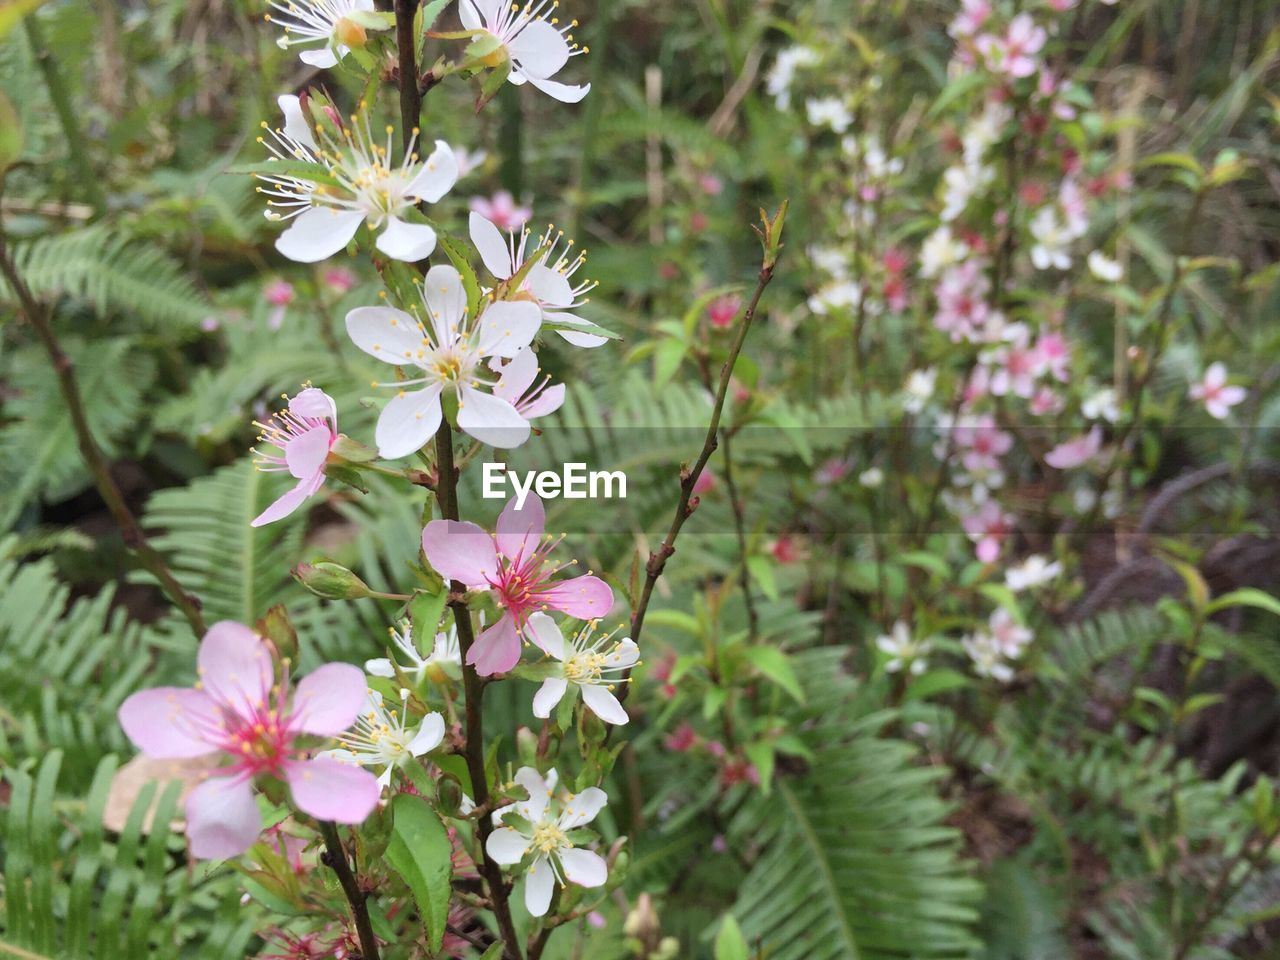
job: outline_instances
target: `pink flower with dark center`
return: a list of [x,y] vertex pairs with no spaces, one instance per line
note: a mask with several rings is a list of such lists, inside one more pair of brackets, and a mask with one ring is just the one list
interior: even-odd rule
[[311,750],[299,742],[302,737],[335,737],[350,728],[366,701],[364,673],[350,664],[326,664],[302,679],[290,698],[287,660],[278,679],[266,642],[246,626],[227,621],[214,624],[202,639],[198,653],[198,684],[193,688],[163,687],[136,692],[123,703],[117,716],[126,734],[149,758],[184,759],[220,753],[229,761],[191,792],[185,806],[191,855],[203,859],[224,859],[240,855],[255,842],[263,826],[253,789],[253,780],[267,775],[287,782],[298,810],[318,819],[353,824],[362,822],[376,806],[380,792],[375,776],[363,769],[325,757],[308,758]]
[[970,37],[982,28],[992,11],[992,7],[989,0],[962,0],[960,13],[954,19],[948,28],[948,32],[953,38]]
[[323,282],[331,290],[339,294],[344,294],[354,287],[356,280],[356,276],[353,271],[345,267],[332,267],[326,269],[323,274]]
[[1056,469],[1069,469],[1084,465],[1094,459],[1100,451],[1102,443],[1102,433],[1100,427],[1094,426],[1087,434],[1069,440],[1057,445],[1045,455],[1044,459],[1046,464]]
[[1010,342],[997,348],[993,353],[992,361],[994,365],[990,383],[990,392],[995,396],[1005,396],[1010,394],[1029,399],[1035,391],[1035,381],[1044,368],[1040,353],[1030,345],[1025,325],[1017,324]]
[[989,312],[986,296],[990,288],[990,283],[981,260],[972,259],[949,269],[944,273],[935,290],[938,303],[938,312],[933,322],[938,329],[949,333],[953,342],[971,338],[977,330],[983,326]]
[[288,306],[295,299],[295,292],[293,286],[286,281],[278,279],[268,283],[263,292],[264,300],[273,308],[268,316],[268,325],[271,330],[278,330],[281,326]]
[[509,672],[519,660],[522,640],[538,642],[537,634],[526,628],[531,613],[553,609],[580,620],[594,620],[607,616],[613,604],[613,591],[603,580],[590,574],[553,582],[554,575],[573,562],[555,565],[548,556],[562,538],[544,538],[545,512],[540,498],[530,492],[521,510],[513,496],[498,519],[494,535],[473,523],[448,520],[431,520],[422,533],[423,550],[430,565],[445,578],[463,583],[469,589],[489,590],[503,614],[497,623],[485,630],[467,653],[466,663],[474,665],[481,676]]
[[989,69],[1004,73],[1013,78],[1029,77],[1037,70],[1038,62],[1035,56],[1043,47],[1047,39],[1047,32],[1035,23],[1030,14],[1022,13],[1012,19],[1003,39],[987,33],[977,38],[976,45],[986,60]]
[[961,459],[965,469],[972,473],[999,470],[1001,457],[1008,452],[1012,445],[1013,439],[1011,435],[999,429],[990,414],[956,423],[954,441],[957,449],[963,451]]
[[966,533],[976,545],[976,556],[984,563],[992,563],[998,558],[1002,540],[1011,533],[1016,519],[1013,515],[1005,513],[995,500],[986,500],[973,512],[961,518],[962,526]]
[[503,190],[494,194],[492,198],[476,197],[470,201],[470,209],[491,222],[503,231],[515,231],[521,229],[532,216],[532,209],[526,206],[518,205],[510,192]]
[[1242,387],[1227,384],[1228,374],[1224,364],[1216,361],[1208,367],[1201,381],[1191,386],[1188,395],[1193,399],[1203,402],[1207,412],[1216,419],[1226,419],[1230,412],[1230,408],[1242,402],[1247,395],[1247,391]]
[[741,298],[733,293],[715,299],[707,307],[707,316],[712,327],[716,329],[726,329],[731,326],[741,307]]
[[267,472],[288,471],[299,483],[280,497],[250,523],[257,527],[288,517],[309,497],[316,493],[325,482],[324,465],[338,436],[336,425],[336,403],[326,394],[316,387],[307,387],[289,401],[288,407],[263,423],[254,422],[263,431],[258,440],[276,448],[280,453],[266,453],[255,448],[257,469]]
[[1070,341],[1062,334],[1055,331],[1040,333],[1036,343],[1036,349],[1047,371],[1061,382],[1066,382],[1070,379],[1071,347]]

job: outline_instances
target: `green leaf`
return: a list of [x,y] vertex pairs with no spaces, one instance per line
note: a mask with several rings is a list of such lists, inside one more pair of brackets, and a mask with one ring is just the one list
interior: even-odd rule
[[747,559],[747,567],[753,579],[758,583],[768,599],[777,601],[780,596],[774,574],[774,565],[769,556],[756,554]]
[[1248,606],[1263,610],[1271,613],[1280,616],[1280,600],[1264,591],[1255,588],[1245,587],[1230,592],[1217,597],[1207,605],[1206,612],[1210,614],[1229,607]]
[[923,700],[933,695],[950,690],[972,686],[973,682],[971,678],[954,670],[942,669],[931,671],[912,681],[905,694],[907,699],[918,700]]
[[489,947],[480,958],[480,960],[499,960],[504,949],[505,943],[500,940]]
[[408,884],[426,925],[428,938],[433,952],[441,949],[450,902],[452,869],[451,864],[452,846],[443,823],[424,799],[408,794],[397,794],[392,801],[393,828],[385,856],[388,863]]
[[21,157],[23,145],[23,133],[18,116],[11,103],[4,94],[0,92],[0,175]]
[[1201,164],[1189,154],[1177,152],[1164,152],[1143,158],[1137,165],[1140,168],[1155,167],[1159,166],[1180,168],[1189,172],[1199,178],[1204,176],[1204,170]]
[[804,693],[793,667],[785,654],[775,647],[748,647],[742,651],[742,656],[760,673],[780,686],[799,703],[804,703]]
[[423,657],[429,656],[434,648],[435,639],[445,607],[447,599],[447,590],[442,590],[438,593],[428,593],[424,591],[416,591],[408,606],[412,625],[412,638],[415,646]]
[[286,177],[324,185],[339,186],[338,182],[326,166],[298,160],[283,160],[272,158],[261,161],[234,165],[225,170],[228,175],[240,175]]
[[748,945],[735,919],[730,915],[726,915],[722,923],[716,938],[714,948],[714,960],[748,960]]
[[452,0],[431,0],[433,1],[420,8],[419,16],[421,18],[422,30],[429,30],[433,25],[435,21]]
[[444,252],[461,276],[464,288],[467,294],[468,306],[468,313],[473,316],[477,313],[482,295],[480,285],[477,276],[464,251],[452,237],[441,232],[438,236],[438,245]]
[[0,38],[2,38],[15,27],[22,18],[34,11],[43,4],[46,0],[0,0]]
[[585,333],[613,340],[623,340],[622,336],[614,331],[576,316],[572,321],[558,320],[544,320],[542,327],[546,329]]

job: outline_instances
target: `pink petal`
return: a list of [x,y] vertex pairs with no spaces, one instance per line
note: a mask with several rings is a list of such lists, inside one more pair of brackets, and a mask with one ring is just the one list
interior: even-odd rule
[[607,616],[613,606],[614,600],[611,588],[598,577],[587,575],[564,581],[542,590],[538,594],[540,600],[555,609],[575,618],[585,620],[598,619]]
[[285,460],[291,475],[300,480],[311,479],[321,471],[329,452],[333,436],[327,425],[319,425],[286,442],[284,449]]
[[315,387],[308,387],[293,397],[289,404],[289,411],[299,416],[317,419],[328,419],[336,424],[337,417],[336,404],[334,400],[323,391]]
[[534,493],[530,493],[526,498],[522,508],[516,508],[516,498],[512,497],[505,506],[497,521],[495,537],[499,554],[513,560],[531,556],[545,530],[545,512],[541,499]]
[[357,667],[343,663],[329,663],[310,673],[298,683],[293,700],[290,728],[297,732],[321,736],[335,736],[347,730],[353,723],[365,704],[367,689],[364,674]]
[[507,613],[496,624],[484,631],[469,650],[466,662],[475,667],[478,674],[482,676],[509,672],[519,661],[521,652],[520,641],[513,618]]
[[249,779],[239,777],[219,777],[207,780],[192,791],[186,802],[187,831],[191,856],[201,859],[225,859],[241,855],[255,842],[262,828],[262,820]]
[[207,694],[190,688],[158,687],[137,692],[126,699],[119,709],[118,718],[127,736],[147,756],[159,759],[176,759],[203,756],[220,748],[217,737],[221,715],[217,705]]
[[198,654],[198,672],[205,691],[215,700],[243,717],[253,718],[257,710],[265,706],[272,683],[272,660],[265,643],[250,628],[231,621],[222,621],[211,626],[202,640]]
[[285,769],[285,778],[289,785],[294,801],[302,811],[318,819],[347,824],[359,824],[376,808],[381,792],[376,776],[361,767],[328,757],[317,757],[311,760],[290,762]]
[[469,587],[483,587],[498,578],[498,561],[493,537],[474,523],[445,520],[433,520],[427,524],[422,536],[423,551],[430,565],[447,580],[459,581]]
[[270,505],[250,523],[251,527],[259,527],[285,518],[294,512],[323,485],[325,474],[321,473],[311,478],[302,480]]
[[998,558],[1000,551],[1000,544],[997,538],[988,536],[983,538],[978,542],[976,552],[978,559],[985,563],[992,563]]
[[523,406],[521,412],[526,419],[530,420],[549,415],[555,412],[563,405],[566,395],[566,388],[564,384],[556,384],[543,390],[534,401]]

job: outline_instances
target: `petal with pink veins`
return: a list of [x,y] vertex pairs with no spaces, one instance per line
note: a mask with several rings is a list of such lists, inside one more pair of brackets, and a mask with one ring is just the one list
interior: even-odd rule
[[367,689],[364,674],[355,666],[343,663],[329,663],[320,667],[306,676],[298,683],[294,695],[289,727],[296,732],[320,736],[335,736],[347,730],[355,721],[366,701]]
[[513,618],[507,613],[498,622],[484,631],[468,651],[467,663],[475,667],[478,674],[484,676],[509,672],[520,659],[520,640]]
[[294,512],[324,484],[324,473],[319,473],[313,477],[302,480],[270,505],[250,523],[251,527],[259,527],[285,518]]
[[244,853],[257,839],[262,827],[261,816],[249,779],[239,777],[218,777],[207,780],[195,788],[188,797],[185,805],[190,854],[198,859],[228,859]]
[[291,475],[300,480],[313,478],[316,474],[321,472],[325,461],[328,456],[333,436],[327,425],[319,425],[288,440],[284,447],[285,460]]
[[219,736],[221,713],[215,701],[203,692],[189,688],[158,687],[140,691],[127,698],[118,710],[118,719],[127,736],[147,756],[159,759],[178,759],[202,756],[220,749]]
[[294,802],[305,813],[318,819],[347,824],[358,824],[367,818],[377,805],[381,792],[377,779],[373,774],[360,767],[325,756],[320,756],[310,760],[290,762],[285,768],[284,776],[289,785]]
[[200,644],[197,661],[198,672],[204,691],[216,701],[243,717],[254,719],[257,711],[265,705],[272,685],[272,661],[266,645],[254,631],[244,625],[230,621],[222,621],[209,628]]
[[458,581],[470,588],[486,586],[498,578],[498,561],[493,537],[474,523],[448,520],[432,520],[425,527],[422,536],[423,551],[432,568],[447,580]]
[[540,590],[538,595],[540,600],[549,606],[572,617],[583,620],[598,619],[607,616],[613,606],[614,599],[611,587],[598,577],[587,575],[563,581]]
[[495,538],[500,554],[514,561],[530,557],[545,531],[545,508],[539,496],[531,492],[527,496],[522,506],[518,507],[515,496],[509,499],[497,520]]

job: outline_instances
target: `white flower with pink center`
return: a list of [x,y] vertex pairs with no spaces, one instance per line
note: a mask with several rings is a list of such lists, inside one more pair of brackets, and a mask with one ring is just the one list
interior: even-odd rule
[[629,718],[624,708],[612,692],[617,683],[624,682],[623,675],[639,662],[638,646],[629,638],[613,640],[617,632],[596,636],[596,621],[589,621],[567,642],[552,618],[545,613],[535,612],[528,617],[528,628],[536,642],[555,662],[555,672],[544,681],[533,701],[533,712],[536,717],[548,719],[571,685],[578,689],[587,708],[604,722],[617,725],[627,724]]
[[213,625],[202,639],[198,654],[199,683],[193,688],[163,687],[136,692],[121,705],[118,716],[126,735],[151,759],[184,759],[219,754],[227,761],[191,792],[185,804],[191,855],[204,859],[224,859],[240,855],[255,842],[263,826],[253,789],[254,780],[265,775],[286,781],[299,810],[317,819],[350,824],[361,823],[375,808],[380,792],[376,778],[366,771],[326,757],[308,758],[311,751],[302,739],[309,736],[329,738],[341,735],[352,725],[365,702],[366,688],[362,671],[348,664],[326,664],[302,679],[290,697],[287,660],[278,677],[266,642],[249,628],[229,621]]
[[532,767],[522,767],[515,774],[515,781],[529,792],[529,798],[500,811],[516,813],[522,820],[518,828],[504,825],[493,831],[486,842],[486,852],[496,863],[506,866],[516,865],[531,857],[526,873],[525,904],[531,916],[540,917],[546,914],[556,886],[571,882],[586,888],[600,887],[607,881],[608,867],[604,859],[592,851],[578,847],[569,837],[572,832],[595,819],[608,802],[608,796],[599,788],[591,787],[576,795],[557,796],[555,770],[550,771],[545,779]]
[[[542,312],[543,321],[550,324],[561,337],[575,346],[591,348],[605,344],[607,338],[583,331],[563,328],[580,325],[581,321],[572,311],[579,310],[589,301],[587,296],[597,283],[574,279],[586,261],[586,251],[574,251],[574,240],[567,240],[562,249],[563,232],[554,232],[552,226],[533,244],[533,251],[527,250],[532,234],[527,228],[518,234],[509,230],[505,238],[499,227],[474,210],[469,221],[471,239],[487,269],[498,281],[507,282],[525,270],[520,290],[508,290],[505,295],[512,300],[535,302]],[[530,266],[527,258],[538,251],[537,260]]]
[[297,262],[319,262],[341,251],[354,239],[362,223],[378,234],[375,247],[389,258],[412,263],[425,258],[435,250],[437,236],[431,225],[409,222],[410,213],[420,202],[437,203],[453,186],[458,178],[456,159],[447,143],[437,139],[433,153],[423,161],[414,150],[418,134],[415,129],[406,155],[398,166],[392,160],[394,131],[387,127],[385,144],[375,143],[367,115],[351,117],[351,125],[333,133],[321,124],[312,134],[297,97],[283,96],[278,99],[286,120],[284,130],[270,130],[275,143],[259,138],[277,160],[325,165],[334,183],[321,184],[296,175],[258,174],[266,186],[257,189],[268,198],[267,219],[292,222],[275,243],[281,254]]
[[443,420],[442,395],[447,389],[457,395],[457,427],[494,448],[509,448],[521,445],[530,435],[530,425],[512,403],[493,392],[494,375],[484,364],[490,357],[513,358],[529,345],[540,325],[542,315],[535,304],[527,302],[485,302],[474,320],[468,317],[468,300],[459,274],[452,266],[436,265],[426,275],[421,290],[427,322],[390,306],[358,307],[347,314],[346,328],[355,345],[371,356],[419,374],[408,379],[378,384],[398,391],[381,413],[374,436],[381,456],[391,460],[415,453],[432,438]]
[[1002,654],[1011,659],[1018,659],[1034,638],[1033,632],[1018,621],[1008,609],[1001,607],[991,613],[988,622],[988,627],[991,637]]
[[495,535],[473,523],[434,519],[425,527],[422,537],[423,551],[429,563],[444,578],[464,584],[469,589],[488,590],[504,614],[475,641],[466,657],[481,675],[509,672],[519,660],[522,640],[541,645],[539,636],[528,628],[531,614],[552,609],[584,622],[605,617],[613,606],[613,590],[593,574],[555,581],[555,575],[574,562],[555,564],[549,556],[561,538],[544,538],[545,512],[540,498],[530,493],[522,508],[517,508],[514,496],[507,504],[497,522]]
[[504,362],[497,357],[489,362],[490,369],[499,374],[499,379],[492,389],[495,396],[508,402],[528,421],[546,416],[558,410],[564,403],[566,391],[565,384],[550,384],[550,376],[538,377],[541,371],[533,350],[526,347],[510,360]]
[[1041,352],[1030,344],[1028,331],[1024,323],[1010,326],[1006,331],[1007,343],[991,351],[984,359],[992,369],[989,387],[990,394],[998,397],[1012,394],[1024,398],[1031,398],[1035,392],[1036,380],[1044,369]]
[[255,423],[263,431],[258,439],[260,443],[268,444],[280,452],[274,453],[255,448],[255,468],[268,472],[287,472],[299,482],[280,497],[251,522],[251,526],[258,527],[287,517],[320,489],[325,479],[324,466],[337,437],[336,405],[332,398],[318,388],[308,387],[289,401],[288,407],[263,423]]
[[993,9],[989,0],[962,0],[961,9],[948,28],[948,33],[954,38],[968,37],[973,35],[981,29],[991,14]]
[[570,58],[589,51],[573,41],[571,32],[577,25],[576,19],[563,27],[552,14],[558,6],[558,0],[531,0],[523,5],[506,0],[459,0],[459,13],[464,29],[485,31],[497,40],[511,62],[510,82],[516,85],[528,83],[557,100],[567,103],[578,103],[590,92],[590,85],[568,85],[551,79],[567,64]]
[[1244,401],[1247,395],[1245,388],[1228,384],[1228,375],[1225,365],[1216,361],[1207,368],[1201,381],[1191,386],[1188,393],[1191,399],[1202,402],[1210,416],[1220,420],[1228,418],[1230,412],[1230,408]]
[[1012,514],[1006,513],[996,501],[988,499],[975,509],[961,517],[962,527],[971,540],[975,543],[977,558],[985,563],[992,563],[998,558],[1003,540],[1012,533],[1016,519]]
[[954,445],[960,453],[961,462],[966,470],[977,473],[998,470],[1001,465],[1001,458],[1012,448],[1013,436],[998,428],[993,417],[989,415],[961,419],[954,426]]

